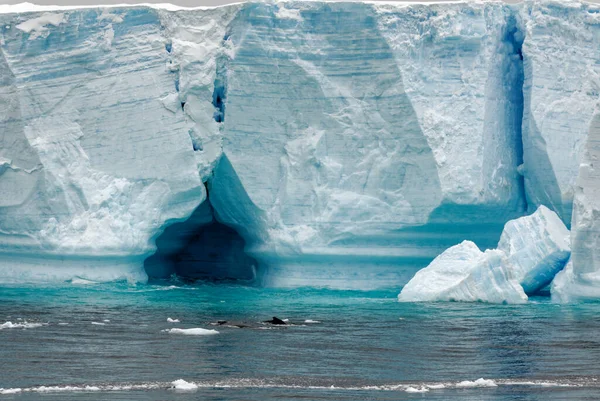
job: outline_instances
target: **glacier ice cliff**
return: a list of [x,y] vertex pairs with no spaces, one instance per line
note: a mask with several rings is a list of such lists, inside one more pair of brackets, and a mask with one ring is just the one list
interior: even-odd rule
[[400,301],[408,302],[415,301],[476,301],[496,303],[519,303],[528,299],[527,295],[535,294],[549,285],[568,262],[571,252],[569,242],[569,231],[556,213],[542,205],[532,214],[507,222],[501,235],[497,249],[481,252],[474,242],[465,241],[446,250],[412,278],[402,290],[398,297]]
[[576,184],[575,189],[572,225],[572,252],[571,259],[565,269],[556,276],[551,289],[553,299],[563,302],[600,298],[600,257],[599,253],[600,239],[600,177],[596,163],[600,157],[600,115],[596,112],[592,120],[584,149],[585,151]]
[[[432,4],[292,2],[244,3],[208,9],[138,6],[74,8],[2,6],[0,40],[0,281],[37,281],[81,279],[142,281],[175,273],[185,276],[251,280],[274,286],[319,285],[346,288],[370,288],[401,285],[448,247],[468,238],[484,249],[496,246],[505,223],[545,205],[570,224],[573,196],[576,204],[573,219],[577,218],[580,185],[576,181],[598,95],[598,6],[572,2],[530,1],[514,5],[492,2]],[[595,265],[577,266],[577,228],[574,224],[574,273]]]

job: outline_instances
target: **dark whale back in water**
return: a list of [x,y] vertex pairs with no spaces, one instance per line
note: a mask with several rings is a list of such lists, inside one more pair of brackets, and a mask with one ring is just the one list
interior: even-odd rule
[[264,323],[269,323],[275,325],[286,325],[286,322],[276,317],[273,317],[272,320],[264,321]]

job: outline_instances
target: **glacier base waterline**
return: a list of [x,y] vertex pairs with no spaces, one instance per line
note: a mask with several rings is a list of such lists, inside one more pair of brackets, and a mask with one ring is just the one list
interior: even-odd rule
[[[26,10],[26,6],[3,7],[0,16],[0,103],[0,191],[0,282],[61,280],[72,278],[101,281],[117,278],[143,282],[148,274],[164,277],[171,267],[148,268],[162,240],[168,252],[185,249],[185,235],[174,232],[176,227],[205,226],[189,219],[205,203],[231,245],[242,269],[215,271],[215,279],[252,279],[266,286],[300,286],[313,283],[331,287],[364,289],[403,284],[447,248],[468,239],[483,249],[495,247],[505,223],[545,206],[557,213],[573,234],[573,281],[582,282],[600,267],[586,245],[598,239],[591,194],[599,181],[584,169],[593,153],[597,98],[594,78],[598,72],[598,5],[534,0],[512,5],[495,2],[431,4],[302,2],[242,3],[214,8],[184,9],[156,6],[125,6]],[[54,259],[71,266],[83,260],[81,270],[61,267]],[[100,272],[108,260],[118,260],[117,267]]]

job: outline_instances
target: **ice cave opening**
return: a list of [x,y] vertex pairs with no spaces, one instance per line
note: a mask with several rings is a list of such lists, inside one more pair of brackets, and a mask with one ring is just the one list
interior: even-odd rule
[[207,199],[201,203],[187,220],[169,225],[156,240],[157,251],[145,260],[144,267],[150,279],[161,279],[168,278],[174,275],[184,280],[194,281],[199,280],[213,282],[234,281],[253,282],[256,277],[258,264],[256,260],[245,253],[246,242],[242,236],[234,229],[218,221],[207,190]]

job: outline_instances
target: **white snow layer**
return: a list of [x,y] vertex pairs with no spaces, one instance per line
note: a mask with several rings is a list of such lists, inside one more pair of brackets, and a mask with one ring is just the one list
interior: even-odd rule
[[[75,278],[97,282],[116,280],[146,281],[143,261],[155,251],[155,239],[167,227],[184,220],[207,199],[204,182],[208,184],[211,205],[218,221],[238,231],[246,242],[246,252],[258,261],[262,284],[282,286],[304,285],[361,288],[401,285],[448,246],[469,237],[483,249],[494,247],[505,222],[543,204],[569,222],[572,195],[586,203],[575,182],[589,125],[596,108],[598,80],[598,6],[585,4],[531,1],[514,6],[496,2],[429,4],[287,2],[245,3],[216,8],[176,10],[166,7],[130,6],[60,9],[2,8],[0,44],[0,194],[0,281],[63,281]],[[574,233],[574,250],[583,232]],[[573,272],[582,271],[574,255]]]
[[418,272],[402,290],[399,296],[399,301],[480,301],[498,303],[518,303],[527,300],[526,294],[533,294],[548,285],[565,265],[570,255],[569,232],[556,213],[541,205],[535,213],[509,222],[505,225],[497,249],[481,252],[473,242],[467,241],[448,249],[435,259],[429,266]]

